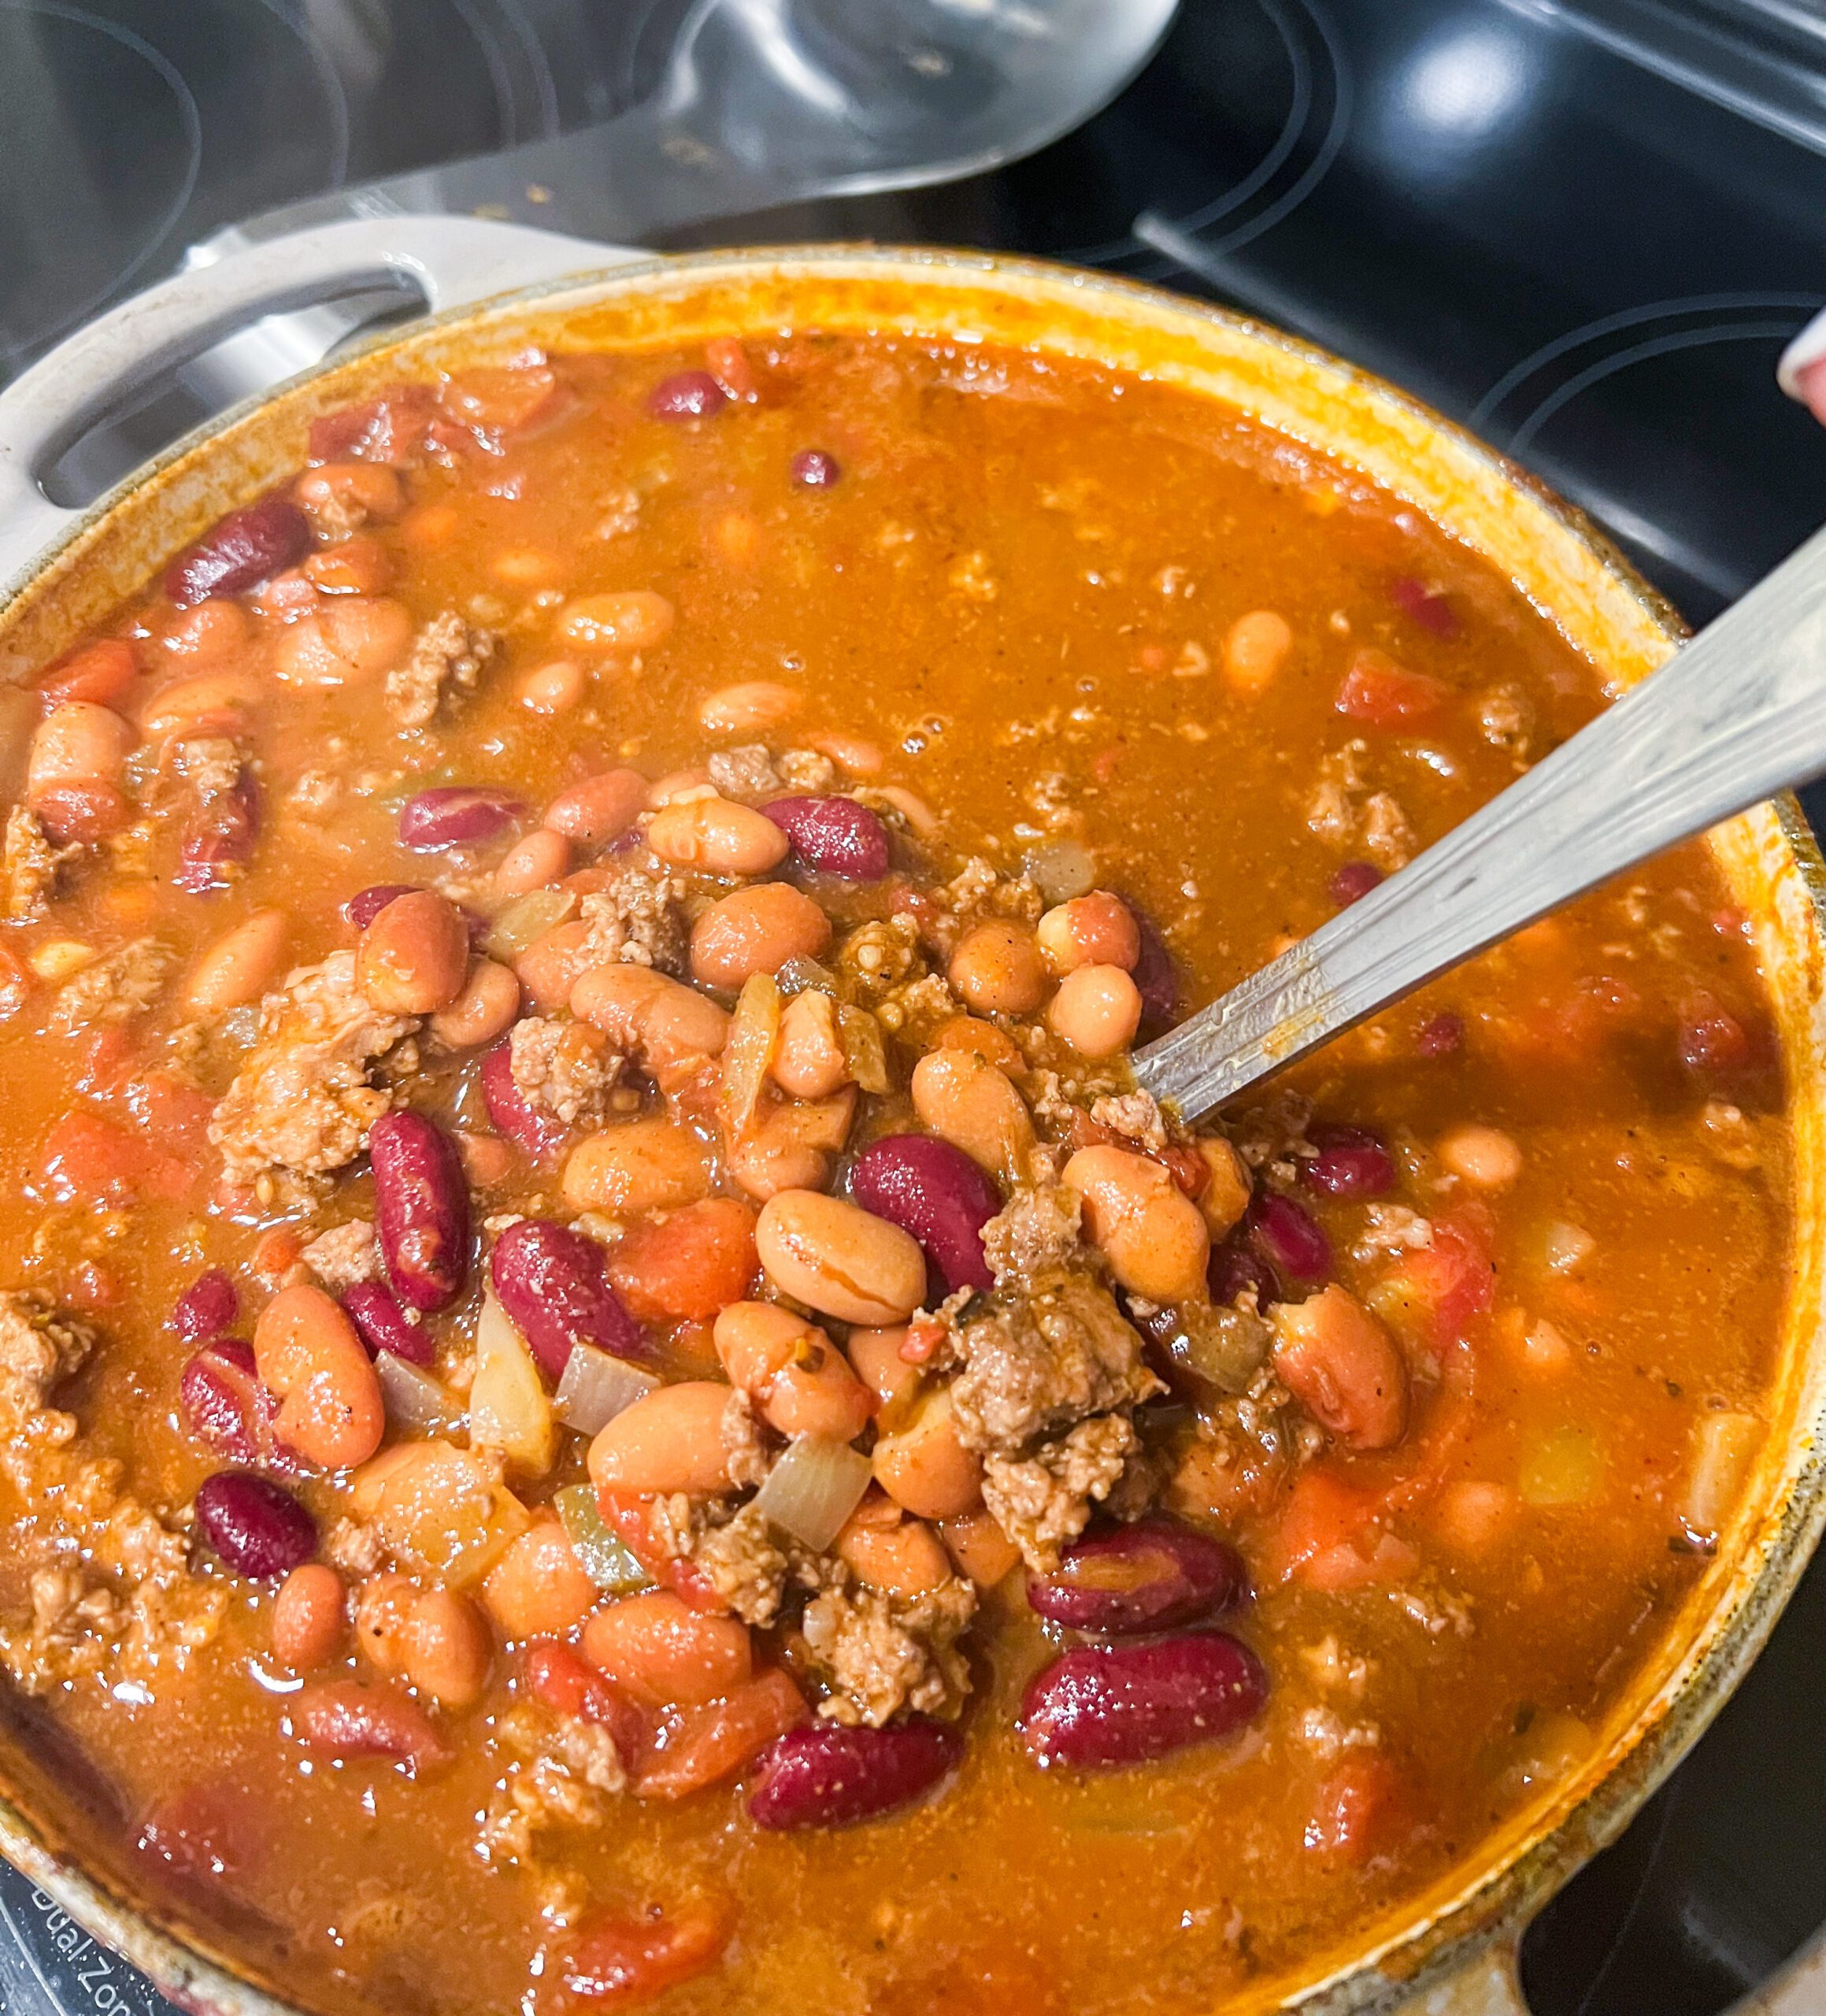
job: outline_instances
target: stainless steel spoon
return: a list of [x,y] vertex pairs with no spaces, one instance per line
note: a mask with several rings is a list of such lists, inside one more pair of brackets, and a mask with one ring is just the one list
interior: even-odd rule
[[1235,1098],[1261,1079],[1377,1013],[1425,982],[1596,884],[1779,791],[1826,773],[1826,531],[1821,532],[1654,674],[1410,864],[1299,943],[1136,1056],[1139,1084],[1188,1121]]

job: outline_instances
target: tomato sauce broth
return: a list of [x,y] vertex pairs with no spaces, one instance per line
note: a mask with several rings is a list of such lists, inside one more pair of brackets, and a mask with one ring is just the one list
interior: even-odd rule
[[[356,944],[342,906],[372,884],[434,886],[500,930],[497,862],[568,787],[619,767],[656,781],[738,745],[810,752],[893,828],[898,879],[807,884],[843,932],[920,905],[972,858],[1042,893],[1113,891],[1165,941],[1181,1014],[1218,995],[1465,817],[1602,708],[1602,680],[1512,585],[1396,499],[1313,451],[1160,385],[1024,354],[809,335],[717,348],[713,410],[656,413],[654,390],[706,369],[702,353],[541,359],[394,403],[404,448],[369,413],[319,435],[326,466],[400,467],[397,509],[312,520],[313,546],[402,610],[401,639],[450,614],[500,638],[470,689],[454,676],[417,726],[366,669],[326,685],[279,639],[332,600],[302,566],[181,610],[156,582],[106,628],[131,658],[87,690],[130,724],[123,818],[50,808],[85,854],[2,933],[0,1280],[72,1310],[102,1340],[54,1395],[79,1425],[70,1447],[138,1504],[182,1509],[224,1462],[187,1422],[179,1386],[197,1346],[167,1320],[205,1269],[230,1275],[243,1338],[313,1236],[374,1210],[365,1160],[307,1184],[228,1178],[210,1123],[255,1034],[254,1005],[188,1013],[183,976],[233,924],[283,912],[285,972]],[[46,1561],[119,1566],[72,1498],[25,1465],[0,1479],[8,1662],[113,1788],[138,1873],[217,1919],[287,1996],[325,2011],[832,2010],[1193,2011],[1267,1991],[1413,1898],[1577,1769],[1702,1573],[1766,1421],[1792,1230],[1782,1073],[1746,927],[1706,851],[1689,846],[1539,925],[1287,1073],[1223,1122],[1249,1184],[1295,1200],[1329,1251],[1303,1282],[1254,1219],[1213,1234],[1213,1296],[1264,1310],[1278,1251],[1283,1302],[1333,1285],[1395,1342],[1411,1391],[1399,1439],[1362,1448],[1287,1399],[1266,1442],[1128,1296],[1165,1384],[1148,1417],[1161,1515],[1235,1546],[1254,1592],[1224,1622],[1266,1670],[1266,1705],[1225,1739],[1116,1769],[1039,1768],[1020,1725],[1024,1692],[1069,1639],[1033,1613],[1018,1566],[976,1592],[961,1764],[920,1800],[858,1826],[759,1830],[741,1771],[677,1800],[618,1796],[602,1824],[549,1829],[535,1862],[478,1852],[478,1825],[507,1768],[497,1725],[526,1692],[521,1647],[495,1623],[478,1698],[432,1716],[449,1753],[434,1769],[313,1748],[285,1719],[303,1683],[272,1651],[274,1579],[235,1574],[173,1514],[220,1616],[194,1651],[124,1669],[117,1632],[92,1666],[28,1627]],[[235,743],[258,780],[258,841],[202,895],[176,880],[196,810],[150,721],[178,682],[219,674],[234,684],[205,733]],[[428,856],[399,841],[402,806],[437,786],[489,787],[527,808],[501,835]],[[476,1223],[574,1215],[558,1166],[514,1154],[471,1174]],[[449,1128],[494,1137],[474,1052],[426,1047],[408,1099]],[[71,1009],[64,991],[109,949],[154,936],[169,969],[144,1009]],[[888,1033],[888,1089],[869,1096],[841,1154],[922,1123],[906,1090],[917,1042]],[[1363,1130],[1393,1170],[1376,1201],[1309,1179],[1334,1128]],[[701,723],[706,699],[754,681],[790,689],[788,720],[717,736]],[[660,595],[672,619],[635,646],[572,620],[587,597]],[[649,1326],[664,1378],[722,1379],[707,1319]],[[430,1324],[442,1376],[474,1376],[475,1284]],[[313,1466],[280,1478],[327,1531],[350,1510],[346,1474]],[[524,1502],[584,1481],[587,1439],[570,1436]],[[991,1010],[976,1019],[1018,1036],[1040,1017]],[[13,733],[16,796],[37,705]],[[329,1675],[372,1676],[346,1638]],[[687,874],[694,902],[743,879]]]

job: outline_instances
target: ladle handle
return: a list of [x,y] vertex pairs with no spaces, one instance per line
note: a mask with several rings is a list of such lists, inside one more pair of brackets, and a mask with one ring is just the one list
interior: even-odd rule
[[1826,772],[1826,532],[1821,532],[1650,677],[1406,868],[1136,1058],[1141,1086],[1190,1121],[1580,893],[1770,795]]

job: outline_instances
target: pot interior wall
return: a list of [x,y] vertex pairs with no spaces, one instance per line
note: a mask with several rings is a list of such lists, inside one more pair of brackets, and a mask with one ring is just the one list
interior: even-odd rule
[[[429,324],[313,378],[172,454],[95,513],[0,620],[0,676],[17,681],[54,657],[171,553],[298,464],[311,418],[402,379],[515,357],[532,343],[555,348],[627,350],[792,327],[1022,345],[1145,374],[1230,405],[1349,464],[1409,501],[1504,571],[1618,691],[1648,673],[1676,647],[1678,621],[1580,520],[1513,468],[1390,387],[1272,331],[1100,276],[939,254],[892,254],[860,248],[804,254],[746,253],[656,261]],[[1691,1740],[1760,1645],[1819,1531],[1821,1487],[1811,1451],[1826,1410],[1826,1366],[1820,1350],[1823,1158],[1826,1158],[1826,1014],[1821,1005],[1820,861],[1800,821],[1767,807],[1719,831],[1713,843],[1739,902],[1753,919],[1787,1062],[1795,1136],[1797,1247],[1771,1439],[1735,1525],[1663,1644],[1613,1711],[1591,1763],[1546,1807],[1519,1819],[1434,1892],[1381,1925],[1355,1927],[1298,1981],[1264,1985],[1261,2007],[1302,1999],[1331,2009],[1380,1999],[1464,1933],[1524,1915],[1595,1847],[1613,1836]],[[0,1742],[0,1786],[65,1858],[106,1870],[115,1890],[130,1896],[133,1883],[99,1816],[24,1753],[32,1740],[11,1729]],[[176,1950],[157,1938],[134,1958],[169,1982]],[[60,1901],[83,1916],[80,1878],[59,1884]],[[257,1972],[280,1988],[280,1957],[269,1952]],[[216,1944],[182,1911],[194,1943]],[[151,1914],[172,1922],[169,1900]]]

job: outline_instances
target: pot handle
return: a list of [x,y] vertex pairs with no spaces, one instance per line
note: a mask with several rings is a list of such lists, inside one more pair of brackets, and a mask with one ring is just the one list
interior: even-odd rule
[[1519,1982],[1519,1932],[1481,1945],[1469,1955],[1449,1960],[1443,1971],[1394,2006],[1390,2016],[1530,2016]]
[[332,224],[258,243],[213,263],[189,267],[99,317],[37,361],[0,395],[0,592],[11,592],[36,554],[85,514],[53,503],[40,488],[39,473],[105,414],[222,339],[259,319],[369,288],[417,287],[435,313],[540,282],[629,262],[649,254],[513,224],[461,217],[394,216]]

